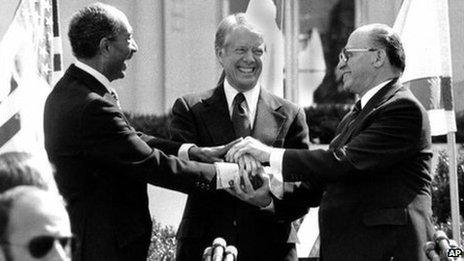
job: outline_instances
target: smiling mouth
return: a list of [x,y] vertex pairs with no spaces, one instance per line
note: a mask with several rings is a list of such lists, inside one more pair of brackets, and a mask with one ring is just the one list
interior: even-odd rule
[[246,74],[250,74],[254,73],[255,69],[255,67],[237,67],[238,71],[239,71]]

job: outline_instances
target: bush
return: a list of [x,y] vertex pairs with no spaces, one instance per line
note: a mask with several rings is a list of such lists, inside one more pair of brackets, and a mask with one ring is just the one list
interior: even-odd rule
[[[450,218],[451,213],[450,200],[449,177],[449,159],[446,151],[440,151],[438,155],[438,161],[437,166],[434,172],[435,174],[432,183],[432,204],[433,216],[436,228],[445,231],[451,239],[451,230],[452,230]],[[462,218],[464,215],[464,180],[463,182],[464,175],[463,171],[464,165],[464,153],[462,152],[457,156],[458,174],[458,190],[460,191],[459,200],[461,231],[461,238],[463,235],[463,229]]]
[[176,234],[172,226],[163,226],[153,218],[153,223],[151,243],[149,248],[147,261],[175,261],[176,241],[175,236]]

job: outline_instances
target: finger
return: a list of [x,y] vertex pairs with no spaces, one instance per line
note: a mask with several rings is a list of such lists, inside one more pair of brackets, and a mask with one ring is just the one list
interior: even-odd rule
[[239,166],[239,173],[241,173],[245,168],[246,170],[246,163],[244,158],[242,157],[240,158],[239,158],[237,162]]
[[244,146],[245,146],[246,142],[245,140],[241,140],[241,141],[237,143],[229,149],[227,153],[226,154],[226,158],[230,159],[227,161],[231,161],[234,157],[233,156],[236,152],[236,151]]
[[245,169],[248,173],[253,170],[252,165],[252,161],[248,155],[243,155],[243,156],[239,158],[241,159],[244,161],[245,167]]
[[240,137],[225,145],[224,146],[222,149],[222,150],[226,150],[225,151],[224,153],[228,151],[235,145],[242,141],[243,139],[244,138]]
[[243,146],[243,147],[237,149],[235,153],[234,153],[232,157],[233,157],[234,160],[238,160],[238,158],[239,158],[247,153],[248,153],[248,147]]
[[249,175],[245,175],[244,179],[243,177],[244,181],[245,188],[247,192],[254,192],[254,190],[250,180]]
[[242,178],[238,177],[236,177],[235,176],[234,181],[236,185],[234,188],[235,192],[239,198],[244,198],[246,193],[244,192],[243,188],[244,188],[241,184],[240,179]]

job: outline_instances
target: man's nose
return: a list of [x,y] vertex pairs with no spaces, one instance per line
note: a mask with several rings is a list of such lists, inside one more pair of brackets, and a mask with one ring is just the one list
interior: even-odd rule
[[247,51],[244,55],[242,59],[246,62],[253,62],[254,60],[254,58],[252,50],[251,49]]
[[131,45],[130,45],[133,52],[139,51],[138,50],[138,46],[135,40],[136,39],[131,39]]

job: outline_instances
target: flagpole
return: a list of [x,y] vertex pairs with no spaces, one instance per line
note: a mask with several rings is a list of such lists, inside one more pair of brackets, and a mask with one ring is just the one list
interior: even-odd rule
[[454,105],[452,79],[451,47],[449,21],[449,11],[448,0],[442,0],[437,2],[438,12],[439,32],[442,43],[441,48],[441,53],[443,58],[441,61],[441,65],[443,73],[443,77],[441,77],[441,88],[444,107],[446,114],[448,126],[447,138],[449,158],[449,181],[450,191],[451,221],[452,225],[453,239],[461,246],[462,241],[461,237],[460,226],[459,196],[458,187],[456,141],[455,137],[456,125],[454,111]]
[[298,1],[284,0],[284,7],[285,37],[285,79],[284,98],[288,99],[294,102],[297,102],[298,94],[298,43],[297,39],[299,31],[299,15]]

